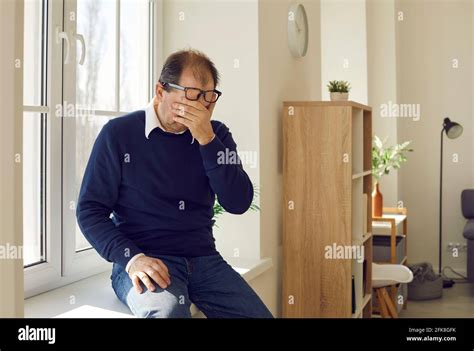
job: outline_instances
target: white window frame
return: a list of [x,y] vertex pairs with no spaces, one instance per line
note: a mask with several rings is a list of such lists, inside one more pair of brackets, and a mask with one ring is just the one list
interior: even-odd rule
[[[111,269],[111,264],[100,257],[94,249],[76,252],[75,237],[75,225],[76,221],[75,210],[70,210],[70,201],[75,201],[74,169],[64,167],[62,160],[73,152],[74,143],[64,143],[63,140],[75,140],[75,128],[68,128],[64,118],[59,118],[54,115],[56,106],[62,105],[63,101],[75,101],[75,84],[63,84],[66,75],[69,82],[75,81],[76,53],[75,27],[68,23],[66,16],[77,7],[77,0],[48,0],[48,75],[47,79],[48,99],[46,106],[24,106],[24,111],[48,113],[47,133],[46,195],[46,253],[45,262],[25,268],[25,298],[50,290]],[[150,43],[152,49],[149,82],[149,99],[154,95],[154,87],[162,62],[162,5],[162,0],[149,0],[150,18],[152,25]],[[65,45],[64,40],[56,41],[57,32],[67,32],[69,39],[69,64],[63,64]],[[123,111],[94,111],[95,114],[115,117],[128,113]],[[118,29],[120,24],[120,6],[117,6],[116,17]],[[116,56],[120,54],[120,46],[116,44]],[[119,81],[117,81],[116,95],[119,93]],[[115,69],[120,73],[120,64]],[[121,40],[118,33],[116,40]]]
[[[45,248],[46,252],[45,262],[28,267],[24,269],[25,297],[36,294],[45,290],[48,284],[57,284],[61,278],[61,235],[60,216],[53,215],[61,212],[61,205],[59,196],[61,180],[60,175],[61,164],[60,143],[60,120],[51,118],[51,107],[61,102],[61,92],[62,70],[52,62],[61,62],[62,56],[62,46],[55,43],[54,38],[53,28],[62,27],[62,5],[57,1],[53,7],[53,0],[48,3],[48,50],[47,65],[48,71],[47,82],[48,98],[46,106],[24,106],[24,111],[48,113],[46,135],[47,144],[46,149],[48,154],[46,166],[47,183],[45,196],[46,200],[46,244]],[[51,79],[52,75],[56,79]]]

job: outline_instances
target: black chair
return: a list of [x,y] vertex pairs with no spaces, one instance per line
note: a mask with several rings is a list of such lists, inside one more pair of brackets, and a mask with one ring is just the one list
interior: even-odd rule
[[463,231],[463,235],[467,240],[468,249],[467,260],[467,277],[469,282],[474,283],[474,189],[467,189],[462,192],[461,197],[461,203],[463,216],[468,220],[465,226]]

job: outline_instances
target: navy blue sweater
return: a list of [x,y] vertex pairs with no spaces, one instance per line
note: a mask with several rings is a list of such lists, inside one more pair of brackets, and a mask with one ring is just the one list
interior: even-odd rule
[[85,172],[79,196],[76,214],[81,231],[100,255],[108,261],[117,263],[124,267],[133,256],[142,252],[148,255],[173,255],[187,257],[205,256],[217,253],[212,232],[213,222],[213,207],[216,195],[226,211],[235,214],[241,214],[248,210],[253,198],[253,185],[240,163],[222,163],[221,152],[236,151],[236,145],[228,128],[222,122],[210,121],[216,136],[209,144],[202,146],[196,141],[191,143],[193,139],[189,130],[181,134],[168,133],[156,127],[150,134],[148,140],[145,136],[145,111],[137,111],[110,121],[103,127],[94,144]]

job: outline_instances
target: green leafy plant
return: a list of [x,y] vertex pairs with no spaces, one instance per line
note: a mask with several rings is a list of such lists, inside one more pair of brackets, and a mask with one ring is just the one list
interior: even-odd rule
[[327,85],[329,92],[334,92],[347,93],[349,92],[351,88],[350,83],[349,83],[346,81],[342,81],[332,80],[334,81],[330,81],[328,85]]
[[374,137],[372,151],[372,173],[377,183],[383,175],[388,175],[392,169],[399,169],[402,163],[407,161],[406,153],[414,151],[408,147],[410,145],[411,141],[406,142],[387,147],[385,145],[387,139],[382,140],[376,134]]
[[[217,195],[215,200],[214,207],[214,215],[213,219],[216,221],[218,217],[222,214],[226,212],[222,205],[218,202]],[[254,211],[259,211],[260,207],[255,203],[256,198],[259,196],[259,192],[258,188],[254,185],[254,197],[251,204],[249,208],[249,210]],[[214,225],[217,227],[220,227],[215,223],[214,221]]]

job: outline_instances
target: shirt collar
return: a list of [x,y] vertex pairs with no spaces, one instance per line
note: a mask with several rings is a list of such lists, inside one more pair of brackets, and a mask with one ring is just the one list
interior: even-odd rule
[[[152,131],[157,127],[166,132],[167,132],[162,125],[156,113],[154,106],[154,100],[151,100],[145,109],[145,135],[148,140],[149,136]],[[187,130],[180,132],[173,133],[176,134],[181,134],[185,132]],[[193,140],[194,142],[194,137]]]

